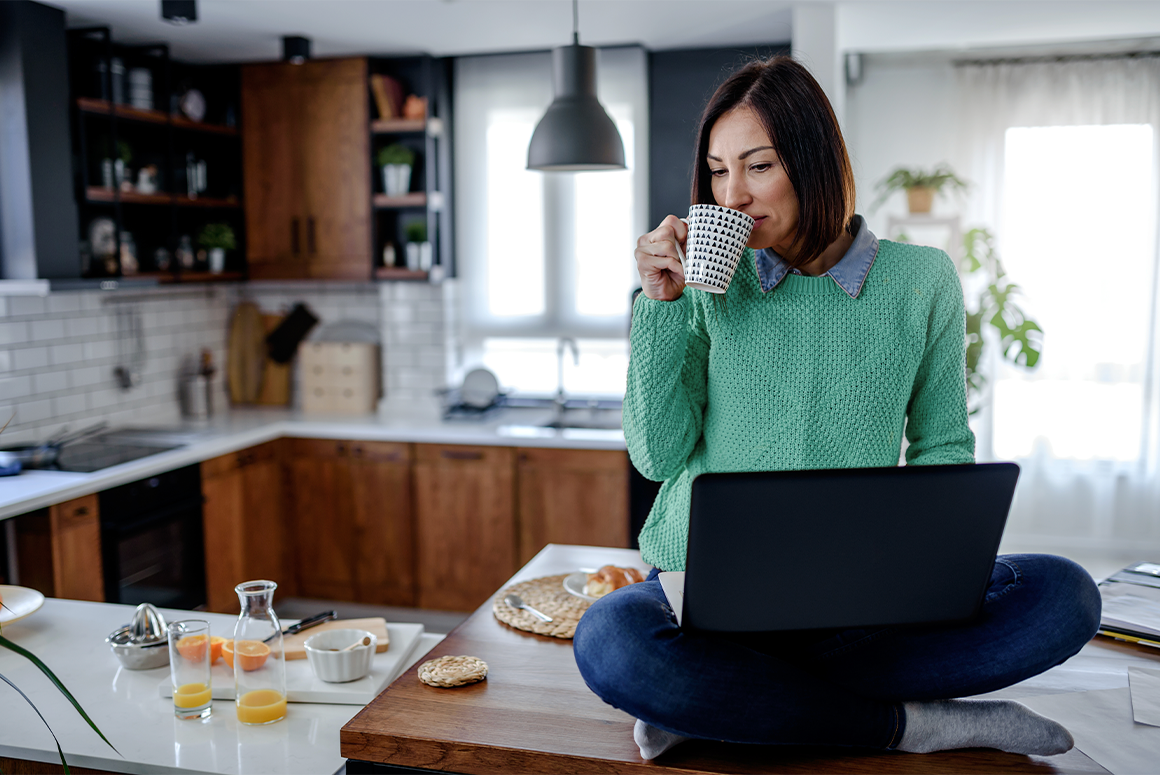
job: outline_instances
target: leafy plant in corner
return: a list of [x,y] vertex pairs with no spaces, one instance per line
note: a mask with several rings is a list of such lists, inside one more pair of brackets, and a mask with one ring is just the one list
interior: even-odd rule
[[969,188],[969,184],[957,176],[947,164],[941,164],[929,171],[902,167],[896,168],[876,185],[878,195],[871,205],[869,210],[874,211],[896,191],[905,191],[909,193],[912,189],[931,189],[934,194],[942,193],[944,188],[960,193],[964,192]]
[[[84,720],[101,738],[106,744],[120,755],[116,748],[107,739],[84,710],[75,698],[45,663],[30,652],[2,635],[2,625],[0,625],[0,646],[28,659],[43,673],[74,707]],[[29,697],[6,676],[0,672],[0,680],[7,684],[20,695],[34,710],[48,729],[54,739],[62,765],[66,774],[71,772],[66,760],[59,742],[47,721]],[[0,428],[0,434],[7,426],[11,419]],[[0,608],[7,608],[0,600]]]
[[207,249],[221,248],[227,250],[232,250],[236,248],[236,241],[234,232],[228,223],[209,223],[204,226],[200,232],[198,238],[198,245]]
[[1003,359],[1012,364],[1030,370],[1037,366],[1042,347],[1042,328],[1028,316],[1014,299],[1020,294],[1020,286],[1010,281],[994,249],[994,236],[986,228],[973,228],[964,235],[960,270],[968,286],[979,284],[984,285],[971,305],[968,298],[966,321],[967,348],[966,367],[969,413],[976,414],[981,407],[987,377],[979,369],[985,350],[984,324],[989,325],[998,336]]
[[383,147],[379,150],[376,157],[377,162],[380,167],[395,164],[399,164],[409,166],[413,166],[415,155],[414,151],[407,147],[397,143]]
[[405,233],[407,242],[414,243],[422,243],[427,241],[427,226],[425,221],[412,221],[405,226]]

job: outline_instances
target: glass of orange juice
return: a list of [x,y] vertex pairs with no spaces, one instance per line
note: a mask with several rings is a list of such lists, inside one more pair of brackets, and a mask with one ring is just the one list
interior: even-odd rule
[[170,623],[168,627],[168,640],[175,716],[182,719],[201,719],[210,716],[212,708],[211,665],[211,643],[209,622],[202,620],[183,620]]

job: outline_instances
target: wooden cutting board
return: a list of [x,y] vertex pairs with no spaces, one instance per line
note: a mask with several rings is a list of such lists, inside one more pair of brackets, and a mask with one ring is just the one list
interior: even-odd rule
[[[288,405],[290,401],[291,363],[279,364],[269,357],[264,348],[264,365],[261,389],[254,403],[262,405]],[[280,325],[285,316],[278,314],[262,314],[263,328],[266,336]]]
[[235,404],[250,404],[256,401],[261,391],[264,366],[266,358],[265,329],[259,308],[251,302],[241,302],[236,307],[232,317],[228,341],[227,364],[227,378],[231,402]]
[[386,652],[389,647],[389,640],[385,618],[372,618],[328,621],[310,628],[298,634],[284,637],[285,656],[286,660],[307,659],[304,644],[307,639],[315,634],[328,630],[341,629],[359,629],[368,631],[375,635],[377,639],[376,653]]

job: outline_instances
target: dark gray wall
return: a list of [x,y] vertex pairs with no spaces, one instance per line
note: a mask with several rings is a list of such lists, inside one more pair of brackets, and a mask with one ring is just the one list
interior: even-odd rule
[[70,137],[68,58],[64,11],[27,0],[0,1],[0,276],[6,279],[67,278],[79,276],[77,211],[72,184],[72,155]]
[[650,148],[649,152],[650,228],[655,227],[668,214],[684,215],[689,208],[693,157],[696,132],[701,113],[716,87],[739,67],[752,60],[791,52],[787,42],[741,48],[694,49],[654,52],[649,54]]

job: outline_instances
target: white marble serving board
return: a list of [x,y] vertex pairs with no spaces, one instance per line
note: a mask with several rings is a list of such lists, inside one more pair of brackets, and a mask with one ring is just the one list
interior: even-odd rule
[[[387,651],[375,655],[370,673],[361,679],[345,683],[333,683],[323,682],[315,676],[307,660],[290,660],[286,661],[287,697],[290,702],[364,705],[368,703],[401,673],[424,632],[423,624],[401,623],[386,625],[391,645]],[[211,668],[212,699],[233,700],[235,695],[233,670],[221,659]],[[159,685],[160,696],[166,698],[172,697],[172,681],[167,675]]]

